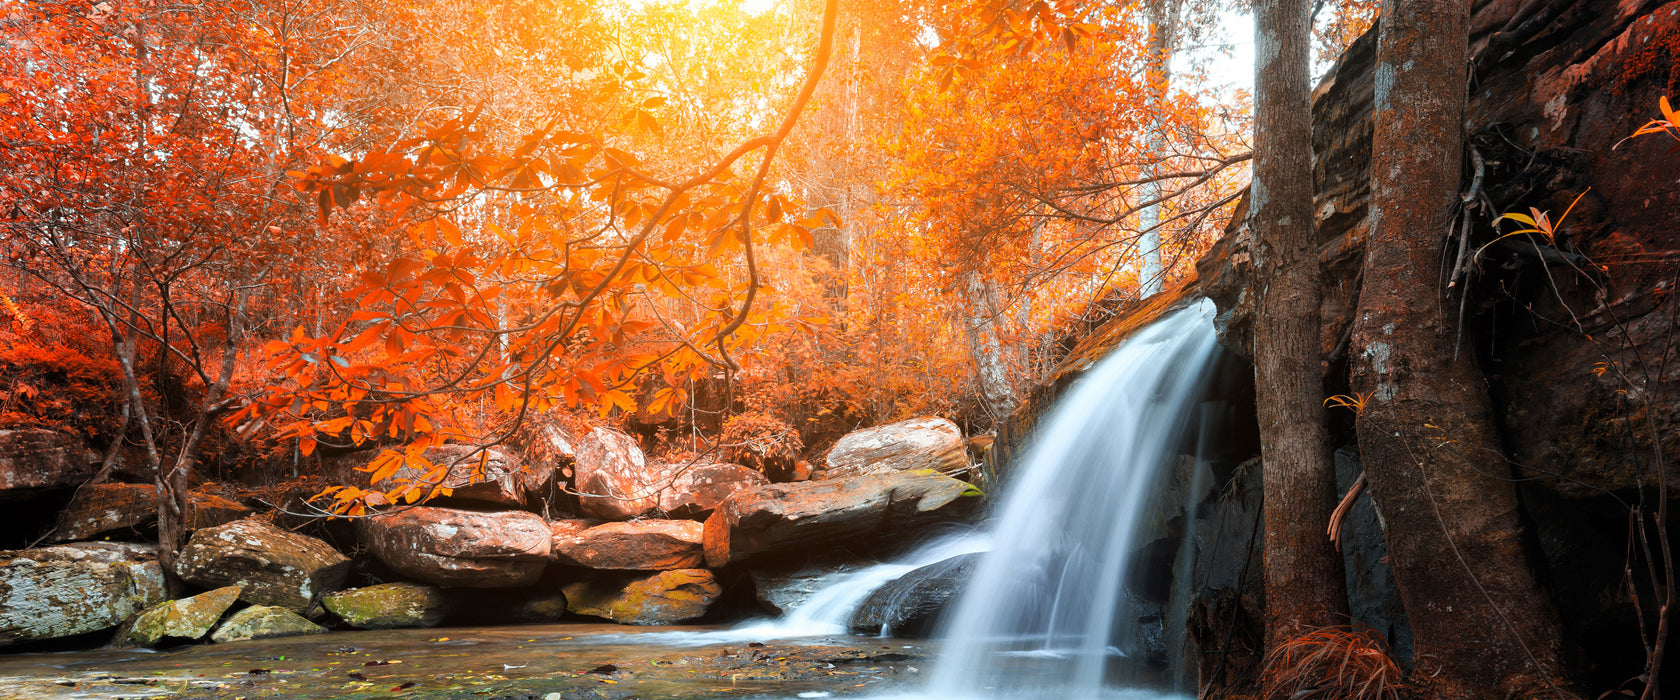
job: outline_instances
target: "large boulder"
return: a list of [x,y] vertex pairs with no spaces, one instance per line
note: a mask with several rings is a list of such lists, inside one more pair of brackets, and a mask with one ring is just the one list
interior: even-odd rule
[[114,643],[118,647],[148,647],[156,645],[166,637],[193,640],[203,637],[238,599],[242,590],[242,586],[228,586],[187,598],[161,603],[144,611],[127,626]]
[[433,627],[442,623],[453,607],[450,601],[441,590],[431,586],[398,582],[341,591],[323,596],[322,605],[352,627],[367,629],[386,629],[416,627]]
[[641,521],[607,523],[580,530],[572,530],[569,523],[559,528],[553,527],[553,555],[556,562],[596,569],[635,570],[670,570],[704,566],[704,525],[690,520],[639,520]]
[[671,477],[669,486],[660,492],[658,508],[670,517],[704,520],[725,500],[736,491],[769,484],[769,479],[757,471],[736,464],[716,463],[677,467],[678,473]]
[[[103,535],[122,532],[138,533],[141,528],[154,524],[157,518],[156,486],[147,484],[107,483],[86,486],[80,489],[60,513],[53,535],[53,541],[60,542],[91,539]],[[252,515],[249,507],[205,490],[195,490],[189,493],[189,509],[186,526],[189,531],[225,524]]]
[[618,576],[608,575],[568,584],[563,588],[571,613],[605,618],[622,624],[643,625],[673,624],[701,617],[722,592],[712,573],[704,569],[683,569],[662,572],[649,576]]
[[40,490],[73,487],[93,477],[98,456],[86,447],[78,437],[46,429],[28,429],[24,430],[0,430],[0,497]]
[[[521,508],[537,502],[553,480],[552,463],[538,469],[536,474],[528,471],[516,455],[500,447],[480,448],[468,445],[443,445],[425,450],[420,455],[435,467],[449,465],[449,470],[441,486],[451,489],[450,498],[509,508]],[[382,449],[356,452],[330,460],[328,470],[337,483],[369,489],[372,473],[365,470],[383,453]],[[403,481],[426,483],[426,469],[405,465],[397,470],[382,486],[394,485]]]
[[523,586],[537,581],[552,552],[552,533],[542,517],[522,511],[482,512],[436,507],[415,507],[357,521],[358,538],[378,560],[406,578],[445,587],[488,588]]
[[115,627],[131,616],[165,599],[166,591],[162,569],[157,562],[155,547],[148,545],[103,542],[74,544],[0,553],[0,647],[17,642],[58,638]]
[[273,606],[254,605],[239,611],[228,617],[211,635],[212,640],[218,643],[295,636],[325,634],[328,630],[287,609]]
[[621,432],[605,428],[596,428],[587,435],[577,451],[575,469],[575,486],[584,515],[607,520],[627,520],[653,512],[660,507],[659,495],[669,484],[668,468],[658,463],[647,460],[634,439]]
[[339,589],[349,569],[350,561],[325,541],[283,530],[263,520],[246,519],[196,531],[181,552],[175,567],[177,575],[184,580],[207,588],[234,585],[244,586],[239,599],[255,604],[280,606],[298,613],[308,610],[320,595]]
[[945,608],[968,581],[981,555],[965,554],[915,569],[871,593],[852,614],[848,624],[854,633],[917,638],[930,636],[939,617]]
[[842,437],[827,454],[825,478],[831,479],[928,469],[945,472],[957,470],[967,465],[967,449],[960,428],[947,419],[928,417],[909,420],[852,432]]
[[946,476],[922,472],[873,475],[825,481],[769,485],[737,492],[717,508],[705,524],[705,552],[708,565],[715,568],[771,552],[790,552],[830,547],[840,542],[855,546],[888,535],[901,536],[924,525],[967,515],[975,498],[967,496],[971,485]]

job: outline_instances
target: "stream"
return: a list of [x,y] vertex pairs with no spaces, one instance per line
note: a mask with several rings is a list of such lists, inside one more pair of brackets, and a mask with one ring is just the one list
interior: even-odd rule
[[656,643],[657,635],[720,632],[721,628],[696,627],[626,628],[617,624],[569,624],[334,632],[326,635],[179,647],[168,650],[101,650],[0,656],[0,698],[229,698],[496,698],[508,700],[599,700],[627,698],[813,698],[905,692],[915,685],[929,652],[925,643],[843,635],[805,638],[796,642]]

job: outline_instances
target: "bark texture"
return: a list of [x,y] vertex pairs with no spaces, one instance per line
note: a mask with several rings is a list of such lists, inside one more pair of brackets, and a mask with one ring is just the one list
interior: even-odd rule
[[1559,637],[1554,611],[1526,562],[1516,494],[1490,418],[1487,390],[1470,350],[1459,352],[1457,302],[1445,293],[1443,247],[1457,211],[1462,158],[1467,56],[1466,5],[1462,0],[1390,0],[1383,5],[1376,64],[1371,223],[1363,271],[1364,284],[1353,328],[1352,386],[1366,400],[1357,425],[1368,483],[1385,522],[1393,569],[1414,630],[1418,668],[1413,677],[1435,698],[1554,697]]
[[1255,156],[1250,194],[1251,225],[1255,242],[1257,312],[1254,355],[1263,464],[1268,648],[1311,629],[1342,623],[1348,614],[1341,559],[1323,532],[1335,505],[1335,475],[1324,418],[1320,345],[1320,269],[1313,220],[1312,133],[1309,79],[1310,9],[1307,0],[1264,0],[1256,4],[1256,42],[1257,50]]

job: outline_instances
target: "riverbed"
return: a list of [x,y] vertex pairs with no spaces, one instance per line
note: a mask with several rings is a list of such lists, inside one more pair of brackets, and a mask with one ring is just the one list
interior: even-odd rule
[[323,635],[228,643],[191,645],[162,650],[104,650],[0,655],[0,698],[172,698],[493,698],[511,700],[581,700],[721,698],[818,698],[891,692],[913,688],[931,652],[925,642],[849,636],[781,640],[716,642],[706,627],[633,628],[607,624],[557,624],[549,625],[334,632]]

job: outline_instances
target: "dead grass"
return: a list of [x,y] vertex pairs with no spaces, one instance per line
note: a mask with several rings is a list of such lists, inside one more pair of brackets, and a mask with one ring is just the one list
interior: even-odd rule
[[1262,674],[1264,697],[1303,700],[1316,698],[1342,700],[1398,700],[1402,672],[1389,653],[1384,641],[1369,627],[1348,625],[1322,628],[1289,640],[1269,654]]

